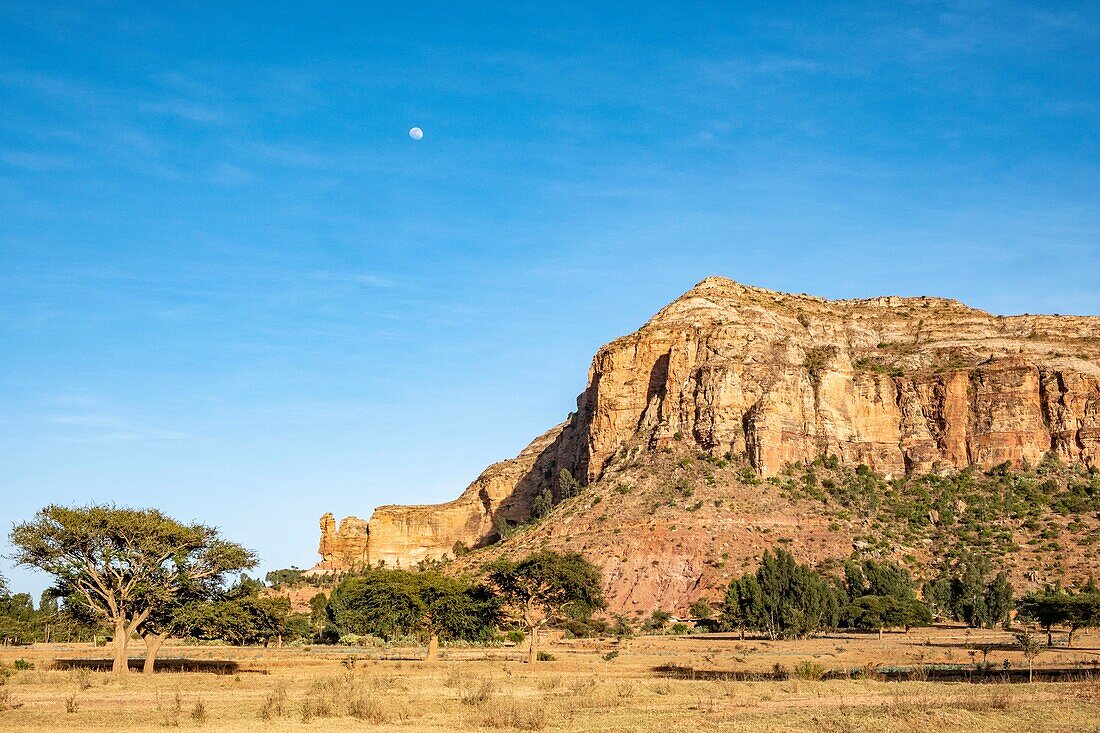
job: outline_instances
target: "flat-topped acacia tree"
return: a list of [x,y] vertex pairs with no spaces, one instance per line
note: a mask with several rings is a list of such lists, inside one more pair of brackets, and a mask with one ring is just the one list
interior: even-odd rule
[[114,628],[113,673],[124,674],[128,671],[128,643],[133,634],[142,630],[146,622],[181,600],[182,595],[199,586],[215,588],[227,574],[256,566],[256,555],[241,546],[223,539],[217,529],[200,524],[183,524],[154,509],[135,509],[101,505],[66,507],[51,505],[38,512],[32,520],[14,526],[10,540],[16,551],[14,559],[21,564],[41,569],[56,577],[55,592],[62,597],[79,597],[92,613],[107,620]]
[[530,638],[527,662],[532,664],[538,662],[538,631],[549,621],[559,619],[570,607],[582,604],[591,610],[600,610],[607,606],[603,595],[600,570],[579,553],[558,553],[543,549],[518,562],[502,559],[494,562],[490,569],[489,581],[494,590],[502,597],[506,610],[523,623]]

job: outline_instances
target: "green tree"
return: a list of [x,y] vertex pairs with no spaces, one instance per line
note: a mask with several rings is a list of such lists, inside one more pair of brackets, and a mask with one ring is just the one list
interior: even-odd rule
[[723,627],[729,629],[738,629],[740,639],[744,641],[746,629],[764,629],[765,623],[763,590],[755,575],[746,575],[731,582],[724,602],[720,620]]
[[952,593],[953,601],[953,611],[956,618],[966,622],[969,627],[982,627],[988,625],[989,614],[986,604],[986,585],[984,567],[978,563],[970,563],[964,569],[963,573],[954,581]]
[[323,593],[319,592],[310,599],[310,615],[311,621],[318,630],[322,629],[327,618],[328,596]]
[[689,611],[693,618],[705,620],[710,619],[714,612],[714,610],[710,603],[709,603],[703,599],[699,599],[691,604]]
[[333,590],[328,603],[328,616],[340,634],[372,635],[387,640],[415,633],[422,611],[421,604],[409,571],[377,569],[359,575],[346,578]]
[[437,659],[440,640],[484,638],[499,619],[500,603],[484,586],[472,586],[464,581],[433,572],[420,573],[415,580],[417,594],[420,601],[420,612],[419,627],[428,638],[427,661]]
[[505,611],[524,625],[530,638],[527,663],[535,664],[538,659],[538,632],[545,624],[561,618],[571,606],[582,604],[590,609],[598,610],[606,607],[602,590],[600,570],[578,553],[558,553],[543,549],[518,562],[502,559],[495,561],[490,568],[489,583],[502,599]]
[[885,629],[902,627],[907,630],[913,627],[931,625],[932,619],[931,614],[927,607],[915,598],[906,599],[888,595],[868,595],[856,599],[849,607],[847,611],[849,622],[854,628],[877,630],[880,638]]
[[559,495],[562,500],[570,498],[577,495],[582,488],[580,484],[572,475],[568,470],[563,468],[559,473],[558,482]]
[[1036,623],[1047,632],[1047,646],[1053,646],[1052,630],[1053,626],[1068,622],[1072,614],[1070,596],[1063,591],[1049,587],[1043,590],[1030,593],[1017,602],[1017,614],[1020,619]]
[[0,642],[17,641],[25,642],[32,641],[36,638],[38,616],[33,606],[33,601],[30,595],[25,593],[10,594],[5,585],[4,591],[0,593]]
[[537,494],[534,501],[532,511],[532,516],[536,519],[541,519],[547,516],[551,512],[553,504],[553,498],[550,488],[545,488]]
[[932,616],[928,607],[917,599],[913,581],[909,572],[892,561],[865,560],[861,564],[851,560],[845,564],[846,589],[851,601],[845,612],[847,623],[854,628],[877,630],[881,638],[884,629],[903,627],[907,630],[915,626],[926,626],[931,624]]
[[987,620],[990,627],[1007,624],[1014,604],[1014,589],[1003,571],[998,573],[994,579],[987,587],[985,597]]
[[327,606],[327,613],[338,635],[350,634],[373,635],[387,640],[406,635],[419,635],[427,639],[427,659],[436,659],[440,640],[484,638],[489,635],[499,616],[499,603],[486,588],[431,571],[373,570],[362,575],[345,578],[333,592]]
[[1030,684],[1033,680],[1033,661],[1043,649],[1037,640],[1025,629],[1023,632],[1017,633],[1014,636],[1016,642],[1028,664],[1029,680]]
[[175,608],[168,626],[173,634],[213,641],[223,641],[235,645],[262,644],[266,646],[273,640],[280,639],[287,635],[293,620],[289,598],[269,595],[258,581],[243,577],[235,586],[217,596],[190,601]]
[[808,565],[796,563],[792,555],[784,549],[777,549],[773,552],[766,549],[755,575],[734,579],[729,589],[723,611],[723,623],[729,627],[748,628],[760,631],[772,639],[784,637],[802,637],[837,626],[840,616],[840,612],[847,600],[844,591]]
[[133,509],[99,505],[70,508],[52,505],[40,510],[33,520],[16,525],[10,534],[17,562],[44,570],[54,576],[59,597],[79,597],[90,611],[109,622],[113,628],[114,659],[113,672],[124,675],[128,670],[128,646],[129,640],[155,612],[175,604],[185,586],[222,576],[226,573],[256,565],[255,554],[234,543],[223,540],[216,529],[199,524],[185,525],[154,509]]
[[990,581],[990,563],[983,558],[977,558],[960,565],[953,570],[943,570],[935,580],[925,584],[923,590],[924,599],[936,614],[965,622],[968,626],[993,628],[1008,621],[1013,601],[1013,588],[1004,572],[999,573]]

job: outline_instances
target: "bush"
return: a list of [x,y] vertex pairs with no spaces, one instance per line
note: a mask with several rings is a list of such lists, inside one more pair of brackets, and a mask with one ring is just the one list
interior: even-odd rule
[[13,662],[14,669],[19,670],[33,670],[35,667],[34,663],[21,658],[17,659]]
[[699,599],[692,603],[689,610],[693,617],[693,618],[704,619],[709,619],[713,614],[714,609],[712,607],[709,603],[702,599]]
[[826,672],[825,668],[820,664],[811,660],[804,660],[794,667],[793,672],[795,677],[802,680],[819,681],[823,679]]
[[543,661],[548,662],[555,661],[556,657],[548,652],[542,651],[537,652],[537,661]]
[[504,636],[506,640],[518,645],[522,643],[525,639],[525,635],[522,630],[514,629],[506,632]]

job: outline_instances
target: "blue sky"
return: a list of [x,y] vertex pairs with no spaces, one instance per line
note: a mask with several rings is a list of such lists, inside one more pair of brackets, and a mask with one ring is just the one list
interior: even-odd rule
[[[0,523],[3,530],[47,503],[104,501],[161,507],[180,518],[209,521],[260,552],[267,568],[312,564],[321,512],[367,516],[376,504],[450,500],[489,463],[511,456],[572,409],[593,353],[707,275],[721,274],[750,284],[835,297],[938,294],[998,312],[1100,313],[1100,7],[1093,3],[599,3],[312,3],[76,4],[0,2]],[[47,581],[0,562],[16,588],[38,591]],[[413,124],[425,129],[422,142],[407,138]]]

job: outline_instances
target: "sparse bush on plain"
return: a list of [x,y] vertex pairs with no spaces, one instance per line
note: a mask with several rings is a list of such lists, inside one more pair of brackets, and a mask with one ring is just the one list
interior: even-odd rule
[[823,679],[826,673],[826,669],[820,664],[811,660],[805,660],[797,664],[793,669],[793,675],[797,678],[802,680],[819,681]]

